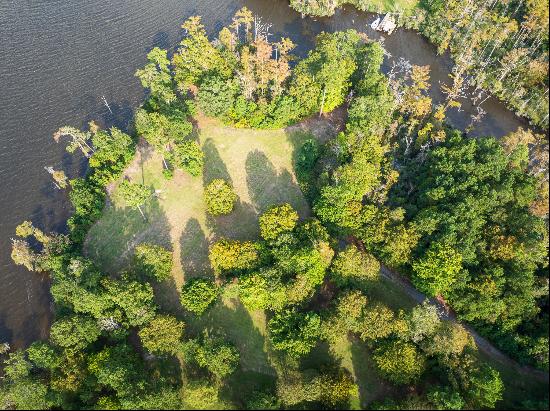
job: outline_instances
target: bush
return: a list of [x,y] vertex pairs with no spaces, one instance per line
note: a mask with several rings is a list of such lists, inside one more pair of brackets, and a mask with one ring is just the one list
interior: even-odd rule
[[219,294],[219,287],[211,281],[200,278],[190,278],[183,286],[180,298],[181,303],[184,308],[198,315],[202,315],[214,302],[217,298]]
[[228,214],[233,210],[234,204],[237,199],[237,195],[234,192],[231,186],[222,179],[215,179],[209,183],[204,192],[204,196],[208,211],[212,215],[216,216]]

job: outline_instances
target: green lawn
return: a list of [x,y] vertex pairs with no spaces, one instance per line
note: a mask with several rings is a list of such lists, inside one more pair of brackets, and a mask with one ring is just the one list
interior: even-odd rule
[[[173,179],[167,180],[162,176],[162,158],[149,147],[140,147],[135,159],[125,173],[125,177],[157,190],[158,196],[145,210],[147,221],[143,220],[139,212],[128,208],[118,194],[116,186],[111,190],[110,201],[101,219],[90,230],[84,249],[106,272],[117,272],[124,268],[132,256],[134,247],[141,242],[150,242],[172,248],[174,257],[173,277],[177,287],[181,286],[185,277],[210,272],[208,257],[208,246],[219,237],[238,239],[255,239],[259,236],[258,215],[272,205],[288,202],[297,210],[301,217],[307,217],[310,213],[308,205],[297,184],[292,165],[294,152],[306,139],[314,137],[322,139],[333,132],[327,120],[311,120],[302,125],[280,130],[261,130],[237,129],[224,126],[214,119],[199,117],[197,125],[197,134],[205,155],[204,175],[193,177],[177,169]],[[239,197],[236,207],[230,215],[214,218],[207,214],[203,197],[203,187],[215,178],[223,178],[231,183]]]

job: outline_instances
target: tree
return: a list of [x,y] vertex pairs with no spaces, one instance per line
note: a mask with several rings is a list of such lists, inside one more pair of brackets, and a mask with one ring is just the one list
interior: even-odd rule
[[417,380],[425,369],[425,358],[419,353],[414,345],[403,341],[390,341],[379,346],[374,353],[373,358],[382,376],[397,384],[408,384]]
[[406,335],[405,337],[415,343],[419,343],[424,339],[432,337],[437,331],[441,323],[436,307],[427,300],[420,305],[414,307],[407,319],[408,326]]
[[290,95],[294,97],[305,115],[309,115],[316,112],[320,114],[331,111],[343,103],[350,87],[351,83],[350,79],[357,67],[355,60],[360,38],[354,30],[329,34],[324,32],[317,37],[317,45],[309,54],[307,58],[299,62],[294,71],[294,75],[289,89]]
[[177,167],[184,169],[192,176],[197,176],[201,174],[204,166],[204,154],[199,145],[196,141],[186,140],[180,142],[176,142],[173,147],[172,159]]
[[34,376],[30,375],[31,365],[26,359],[23,351],[18,351],[9,354],[8,359],[4,361],[4,376],[2,385],[0,385],[0,405],[3,409],[40,410],[50,409],[54,405],[48,395],[48,386],[39,379]]
[[429,355],[439,355],[444,361],[454,355],[460,355],[471,340],[471,337],[462,325],[449,321],[442,321],[435,334],[430,338],[424,339],[420,345],[425,352]]
[[139,358],[132,348],[126,344],[119,344],[117,345],[103,348],[102,350],[89,356],[88,365],[89,372],[96,378],[99,385],[109,388],[115,391],[119,397],[124,397],[132,395],[143,390],[145,383],[143,365]]
[[412,264],[414,273],[413,280],[416,287],[431,296],[442,295],[446,295],[452,287],[462,267],[462,255],[449,246],[438,242],[431,245],[427,252],[423,257]]
[[101,332],[95,320],[89,317],[80,315],[73,315],[55,321],[51,326],[50,335],[51,341],[56,345],[63,348],[75,350],[77,351],[85,348],[99,338]]
[[180,341],[183,335],[185,324],[173,317],[168,315],[158,315],[150,321],[150,322],[140,329],[138,334],[145,349],[154,354],[176,354],[179,348]]
[[50,370],[57,368],[61,363],[62,359],[58,351],[50,344],[46,342],[38,341],[34,341],[27,350],[27,354],[30,361],[35,365],[40,368]]
[[239,278],[238,286],[239,288],[239,297],[244,306],[250,311],[268,309],[275,310],[279,310],[290,303],[288,293],[288,286],[282,283],[282,272],[275,267],[261,268],[258,272],[254,272]]
[[104,278],[101,283],[107,292],[109,298],[118,308],[113,314],[118,322],[130,327],[143,325],[154,319],[156,307],[154,303],[154,295],[153,290],[150,284],[133,281],[123,278],[119,280]]
[[185,91],[192,85],[196,85],[205,73],[213,71],[217,71],[222,75],[226,76],[230,73],[229,68],[218,49],[211,44],[206,35],[206,32],[199,16],[193,16],[184,22],[182,28],[186,31],[187,35],[180,43],[178,48],[172,59],[175,75],[175,79],[180,90]]
[[366,253],[362,253],[355,245],[350,245],[343,251],[339,253],[333,261],[331,267],[331,275],[337,284],[345,285],[354,280],[376,280],[378,277],[380,269],[380,263],[371,255]]
[[200,316],[216,301],[220,291],[218,286],[211,281],[201,278],[191,278],[185,282],[182,288],[180,299],[182,306],[186,309]]
[[89,144],[89,140],[91,136],[91,132],[83,132],[73,127],[67,126],[61,128],[52,136],[57,144],[62,137],[67,136],[71,138],[71,142],[66,149],[69,153],[72,153],[78,149],[84,154],[84,156],[89,158],[94,151],[94,148]]
[[268,323],[268,327],[272,344],[275,349],[284,351],[292,357],[299,357],[310,352],[312,348],[316,345],[320,330],[320,316],[312,312],[302,313],[292,309],[288,309],[281,312],[276,313]]
[[152,194],[151,189],[141,184],[129,182],[128,180],[124,180],[119,187],[119,191],[120,195],[127,205],[134,209],[138,209],[146,222],[147,220],[141,208],[145,205],[151,200]]
[[169,66],[170,63],[167,57],[167,51],[156,47],[154,47],[147,55],[148,62],[143,69],[137,70],[135,74],[140,80],[143,87],[149,89],[153,97],[169,104],[177,99],[173,89],[172,78]]
[[281,234],[287,232],[291,232],[295,227],[299,217],[296,211],[288,204],[284,204],[279,206],[274,206],[260,216],[259,221],[261,236],[266,240],[274,240]]
[[500,377],[499,372],[487,365],[484,365],[480,368],[477,371],[469,375],[466,390],[466,397],[469,407],[476,408],[494,408],[496,403],[501,400],[504,388],[504,385]]
[[460,394],[452,389],[448,387],[437,387],[430,390],[427,395],[427,399],[439,410],[458,410],[463,409],[465,404],[464,400]]
[[237,196],[230,185],[222,179],[214,179],[209,183],[205,189],[204,196],[208,211],[212,215],[216,216],[228,214],[233,210],[234,204],[237,200]]
[[160,282],[170,278],[172,269],[172,252],[161,246],[147,243],[143,243],[136,246],[134,256],[138,269],[147,277]]
[[386,306],[380,303],[375,303],[375,304],[366,308],[363,313],[362,317],[359,321],[358,328],[361,340],[377,340],[389,336],[394,330],[394,313]]
[[59,189],[63,189],[68,187],[68,179],[66,175],[63,170],[54,170],[53,167],[44,167],[47,172],[51,175],[53,180],[54,180],[54,185]]
[[115,127],[113,127],[108,131],[99,130],[95,123],[90,122],[90,128],[92,135],[91,140],[95,151],[89,159],[89,165],[93,168],[94,172],[92,176],[93,180],[104,186],[105,186],[119,178],[125,168],[133,157],[135,145],[133,140],[128,134],[124,133]]
[[209,257],[211,265],[217,276],[224,272],[239,271],[253,268],[257,263],[259,259],[259,254],[258,247],[255,243],[247,241],[244,242],[231,240],[222,239],[217,242],[210,248]]
[[235,371],[239,363],[239,353],[233,345],[224,341],[221,337],[210,337],[205,334],[201,340],[191,340],[184,344],[184,355],[191,361],[195,361],[200,367],[204,367],[220,380],[228,376]]

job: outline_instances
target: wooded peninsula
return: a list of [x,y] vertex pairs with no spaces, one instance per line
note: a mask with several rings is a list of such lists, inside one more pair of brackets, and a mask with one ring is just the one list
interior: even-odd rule
[[[30,221],[20,223],[12,240],[12,260],[31,271],[49,274],[55,314],[48,339],[18,350],[0,344],[3,377],[0,383],[0,408],[11,409],[548,409],[548,281],[548,137],[540,131],[548,128],[548,3],[539,0],[387,1],[290,0],[290,5],[305,15],[330,16],[345,2],[364,10],[394,12],[399,25],[418,29],[443,51],[449,50],[455,62],[450,84],[442,85],[443,101],[430,98],[430,66],[405,65],[384,75],[381,69],[385,54],[384,45],[355,30],[321,33],[306,57],[298,58],[292,38],[271,36],[269,24],[243,7],[215,38],[209,38],[199,16],[189,17],[182,25],[185,35],[174,51],[154,47],[147,55],[147,63],[135,73],[147,95],[128,129],[102,128],[92,120],[87,128],[60,127],[51,140],[88,161],[85,176],[69,180],[64,171],[48,168],[57,190],[67,190],[73,209],[66,233],[45,232]],[[449,112],[460,108],[465,86],[493,92],[539,129],[519,129],[499,139],[491,136],[475,138],[446,121]]]

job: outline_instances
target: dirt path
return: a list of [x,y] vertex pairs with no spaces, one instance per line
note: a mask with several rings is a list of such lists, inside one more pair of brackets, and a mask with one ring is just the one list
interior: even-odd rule
[[[513,369],[520,374],[524,376],[528,376],[544,382],[548,384],[549,378],[549,374],[541,370],[528,366],[523,366],[503,353],[495,347],[486,339],[480,335],[469,325],[461,323],[464,327],[473,337],[479,350],[496,361],[508,367]],[[416,289],[410,282],[394,271],[383,265],[381,267],[381,275],[385,278],[396,284],[412,298],[419,303],[429,300],[431,304],[435,305],[438,309],[442,318],[450,321],[459,322],[453,312],[451,311],[440,302],[434,299],[430,299],[425,295]]]

